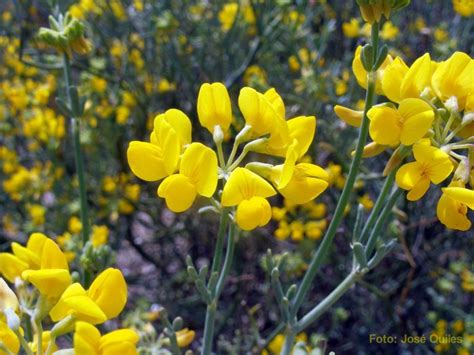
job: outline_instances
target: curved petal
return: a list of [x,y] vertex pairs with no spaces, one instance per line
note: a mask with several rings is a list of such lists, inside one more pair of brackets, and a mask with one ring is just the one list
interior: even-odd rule
[[192,183],[196,186],[197,191],[201,196],[210,197],[214,194],[217,186],[218,176],[218,166],[216,153],[211,149],[200,143],[192,143],[185,151],[182,158],[180,166],[180,173],[188,177]]
[[466,205],[467,206],[471,209],[474,209],[474,190],[466,189],[468,188],[456,187],[448,187],[442,189],[444,194],[445,194],[456,201]]
[[471,223],[467,217],[467,206],[455,200],[445,193],[443,193],[438,202],[437,207],[437,216],[441,223],[444,224],[447,228],[456,230],[465,231],[469,230],[471,227]]
[[131,141],[127,151],[127,156],[128,162],[133,173],[135,175],[141,179],[147,181],[156,181],[162,179],[168,175],[165,168],[162,151],[158,146],[150,143],[135,141]]
[[425,88],[430,86],[431,76],[432,76],[431,63],[431,59],[429,53],[426,53],[415,61],[411,66],[404,77],[401,86],[400,90],[400,94],[402,98],[418,98]]
[[382,88],[385,96],[394,102],[400,102],[402,97],[400,93],[403,79],[409,69],[401,57],[396,57],[391,64],[386,67],[382,81]]
[[372,140],[381,145],[397,145],[400,141],[400,137],[402,130],[401,117],[397,110],[389,107],[381,106],[370,108],[367,114],[370,121],[369,132]]
[[107,317],[109,319],[116,318],[124,308],[127,301],[127,285],[122,273],[119,269],[112,268],[108,268],[98,275],[87,292],[88,296],[100,307]]
[[252,230],[260,226],[264,226],[270,221],[271,217],[271,207],[269,203],[264,197],[255,196],[248,200],[244,200],[240,202],[237,208],[236,215],[236,221],[240,228],[244,230]]
[[219,125],[222,127],[223,131],[227,131],[232,121],[232,114],[230,98],[226,87],[220,82],[210,84],[206,83],[202,84],[198,94],[197,107],[198,117],[201,124],[213,134],[214,126]]
[[412,145],[424,136],[428,131],[431,126],[434,119],[434,113],[429,104],[420,99],[408,98],[410,99],[404,99],[400,104],[398,111],[402,117],[403,122],[400,136],[400,140],[403,145]]
[[77,322],[75,331],[74,336],[74,351],[76,355],[94,355],[99,353],[100,340],[101,336],[99,331],[92,325],[85,322]]
[[420,163],[416,161],[417,162],[412,162],[402,165],[399,169],[396,174],[396,182],[399,187],[405,190],[409,190],[413,189],[416,184],[422,179],[423,172],[422,167]]
[[406,198],[410,201],[417,201],[417,200],[421,199],[428,190],[430,186],[430,181],[428,178],[424,177],[418,181],[408,193]]
[[190,178],[182,174],[175,174],[166,178],[160,185],[157,192],[159,197],[165,198],[167,206],[170,210],[177,213],[185,211],[191,207],[197,195],[196,186],[191,182]]

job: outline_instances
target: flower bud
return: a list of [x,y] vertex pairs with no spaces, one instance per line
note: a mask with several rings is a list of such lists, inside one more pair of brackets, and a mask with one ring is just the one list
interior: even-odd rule
[[337,105],[333,108],[337,116],[346,123],[351,126],[358,127],[360,127],[362,123],[363,117],[363,111],[358,111],[347,108],[343,106]]
[[392,10],[398,10],[410,4],[410,0],[357,0],[357,4],[358,4],[360,8],[361,14],[365,21],[371,24],[375,22],[380,22],[382,15],[389,20]]

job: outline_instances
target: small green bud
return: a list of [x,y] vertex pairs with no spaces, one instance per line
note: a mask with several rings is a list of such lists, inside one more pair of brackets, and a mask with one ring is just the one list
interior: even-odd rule
[[366,71],[369,72],[372,70],[374,62],[374,49],[372,45],[371,44],[367,44],[362,48],[361,52],[360,57],[361,55],[361,61]]
[[378,70],[383,63],[387,57],[388,53],[388,49],[387,45],[383,45],[380,50],[378,54],[377,58],[373,67],[374,72],[375,71]]

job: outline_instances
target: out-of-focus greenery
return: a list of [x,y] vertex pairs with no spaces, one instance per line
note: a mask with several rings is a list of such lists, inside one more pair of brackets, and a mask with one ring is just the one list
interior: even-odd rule
[[[351,63],[356,46],[365,42],[370,34],[353,1],[252,1],[237,3],[214,1],[81,0],[59,2],[61,7],[86,24],[86,36],[93,46],[89,54],[74,59],[73,72],[81,93],[88,98],[81,133],[85,159],[88,199],[97,248],[92,271],[98,271],[115,260],[123,270],[130,286],[129,314],[121,320],[145,333],[143,349],[155,348],[161,329],[153,309],[163,305],[170,315],[183,317],[186,327],[201,330],[205,311],[186,276],[185,257],[189,253],[199,266],[208,264],[214,248],[217,220],[194,210],[181,215],[172,214],[156,196],[156,186],[139,182],[130,172],[125,156],[128,141],[145,139],[155,115],[171,107],[183,109],[196,124],[196,96],[202,82],[225,82],[235,103],[239,88],[248,85],[262,91],[274,86],[282,96],[290,115],[315,114],[318,120],[318,135],[306,158],[329,168],[332,188],[314,203],[297,208],[273,199],[274,221],[270,227],[244,236],[238,243],[231,277],[222,296],[220,316],[217,320],[218,353],[259,353],[278,319],[262,260],[268,247],[277,255],[288,251],[284,279],[291,283],[300,277],[327,224],[344,181],[357,132],[337,119],[332,110],[335,103],[361,107],[364,94],[352,76]],[[473,232],[451,233],[435,219],[436,192],[414,204],[405,203],[387,231],[399,239],[401,246],[347,295],[302,338],[311,347],[324,347],[339,353],[363,354],[384,352],[425,354],[432,352],[467,354],[474,351],[473,293],[474,289]],[[68,137],[69,123],[57,108],[54,97],[64,92],[53,50],[36,42],[37,29],[46,24],[50,9],[47,1],[20,0],[0,3],[0,233],[1,251],[13,241],[24,241],[33,230],[53,235],[74,259],[81,228],[72,144]],[[473,55],[474,33],[473,20],[454,11],[452,2],[414,0],[408,8],[384,24],[380,34],[392,53],[401,56],[408,62],[428,51],[436,61],[445,59],[457,49]],[[343,225],[334,243],[333,250],[309,298],[308,308],[332,290],[346,274],[349,232]],[[380,187],[383,162],[368,159],[346,218],[352,221],[357,201],[369,209]],[[464,344],[404,344],[390,345],[369,343],[369,333],[396,335],[463,334]],[[199,141],[210,140],[210,136],[196,131],[192,132]],[[234,130],[241,129],[242,117],[236,117]],[[278,347],[278,336],[267,351]]]

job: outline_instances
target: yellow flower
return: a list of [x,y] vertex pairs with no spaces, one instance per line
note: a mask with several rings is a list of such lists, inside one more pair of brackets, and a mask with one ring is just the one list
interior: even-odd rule
[[57,304],[50,310],[50,317],[54,322],[58,322],[70,314],[74,314],[78,320],[85,321],[94,324],[102,323],[119,315],[126,303],[127,299],[127,286],[124,278],[119,269],[109,268],[100,273],[87,291],[78,283],[72,284],[65,290]]
[[214,193],[217,186],[217,175],[218,169],[216,153],[211,149],[200,143],[192,143],[185,151],[182,157],[180,165],[179,173],[171,175],[164,180],[160,185],[158,189],[158,196],[164,198],[169,209],[175,212],[182,212],[190,208],[194,201],[197,195],[207,197],[211,197]]
[[109,234],[109,230],[106,225],[100,226],[93,225],[92,232],[91,241],[93,246],[97,248],[98,247],[107,243]]
[[249,87],[244,87],[240,92],[238,103],[240,109],[243,115],[247,125],[251,127],[252,134],[257,137],[270,134],[270,138],[269,145],[275,149],[282,148],[289,143],[289,130],[288,125],[282,116],[281,105],[279,102],[281,98],[275,100],[275,95],[280,96],[273,90],[269,90],[264,95]]
[[403,99],[397,109],[387,106],[380,105],[371,108],[367,114],[370,121],[369,132],[372,140],[381,145],[390,145],[392,146],[400,144],[407,145],[412,145],[422,138],[428,131],[434,119],[434,114],[433,110],[429,104],[420,99]]
[[432,75],[436,67],[436,63],[431,61],[430,55],[426,53],[415,61],[409,68],[401,58],[397,57],[386,67],[382,81],[382,87],[384,95],[388,97],[391,101],[399,103],[401,101],[406,98],[419,98],[420,96],[426,88],[430,88]]
[[348,38],[354,38],[358,36],[360,31],[360,27],[359,20],[355,18],[351,18],[350,22],[344,22],[342,26],[343,31],[344,35]]
[[468,55],[462,52],[455,52],[449,59],[443,62],[439,63],[432,77],[432,86],[437,96],[444,102],[448,100],[455,100],[455,105],[462,111],[465,107],[468,96],[474,92],[474,80],[472,80],[472,74],[474,71],[474,60]]
[[455,11],[462,16],[467,17],[472,16],[474,13],[474,1],[470,0],[452,0],[453,6]]
[[45,220],[46,208],[38,204],[34,204],[30,206],[28,206],[28,211],[31,217],[32,221],[32,223],[36,226],[40,226],[44,224]]
[[[465,189],[463,183],[459,181],[452,181],[448,188],[442,189],[443,193],[440,198],[437,205],[437,216],[441,223],[450,229],[465,231],[469,230],[471,227],[471,223],[467,216],[468,209],[466,204],[460,201],[459,197],[455,195],[457,190],[454,190],[454,196],[453,193],[453,188],[461,189],[461,196],[465,194],[469,195],[469,190]],[[474,195],[471,189],[471,195]]]
[[219,22],[221,23],[221,28],[223,32],[225,32],[229,31],[233,24],[237,14],[239,6],[237,3],[226,3],[220,11],[218,15]]
[[74,335],[74,351],[76,355],[107,355],[111,354],[130,355],[138,354],[136,347],[139,337],[135,331],[131,329],[121,329],[113,331],[102,336],[97,328],[92,325],[85,322],[77,322]]
[[453,169],[453,165],[447,153],[435,147],[433,147],[422,142],[413,146],[413,150],[415,161],[405,164],[399,168],[396,174],[396,181],[399,187],[405,190],[409,190],[407,197],[408,200],[413,201],[419,200],[426,193],[430,186],[430,182],[438,184],[445,180],[451,173]]
[[266,225],[271,220],[271,208],[269,202],[265,199],[276,194],[271,184],[258,175],[244,168],[236,168],[231,174],[224,187],[221,200],[222,206],[228,207],[237,205],[236,221],[240,228],[244,230],[252,230],[260,226]]
[[398,35],[399,33],[399,29],[390,21],[386,21],[388,22],[385,22],[380,33],[380,37],[385,40],[391,40],[395,39]]
[[212,134],[216,125],[220,126],[225,133],[228,130],[232,121],[232,114],[230,98],[226,87],[221,83],[217,82],[212,84],[206,83],[202,84],[198,94],[197,105],[197,111],[200,123],[204,127]]
[[76,234],[80,233],[82,229],[82,225],[81,221],[78,217],[74,216],[73,216],[69,219],[68,224],[68,229],[72,234]]
[[[47,349],[48,346],[51,339],[51,332],[49,331],[43,331],[42,334],[42,348],[43,350]],[[34,334],[33,342],[28,343],[29,346],[34,353],[38,353],[38,335]],[[54,352],[58,350],[58,347],[55,343],[52,348]]]
[[178,345],[181,349],[182,348],[186,347],[192,343],[195,337],[195,331],[184,328],[184,329],[177,331],[176,334]]
[[178,165],[179,155],[183,146],[191,142],[191,123],[188,117],[182,111],[175,109],[171,109],[162,114],[157,116],[154,121],[154,130],[151,135],[150,139],[150,143],[137,141],[131,141],[127,152],[127,156],[130,167],[133,173],[140,178],[146,181],[156,181],[174,173]]
[[[367,73],[362,63],[361,58],[361,54],[362,46],[358,46],[355,53],[352,65],[353,72],[359,85],[365,89],[367,89]],[[383,95],[382,84],[381,82],[384,75],[385,68],[392,62],[392,58],[389,54],[382,64],[378,69],[376,73],[376,81],[375,90],[378,95]]]
[[[36,287],[41,294],[53,298],[59,297],[66,288],[70,285],[72,280],[69,272],[69,268],[66,257],[57,244],[50,239],[46,239],[42,250],[40,262],[40,268],[37,270],[26,270],[22,272],[22,278],[28,281]],[[28,250],[26,247],[24,251]]]
[[[14,354],[18,354],[20,349],[20,343],[18,338],[14,332],[10,329],[6,323],[1,320],[0,321],[0,340],[6,348]],[[5,353],[1,350],[0,349],[0,354],[4,354]]]

